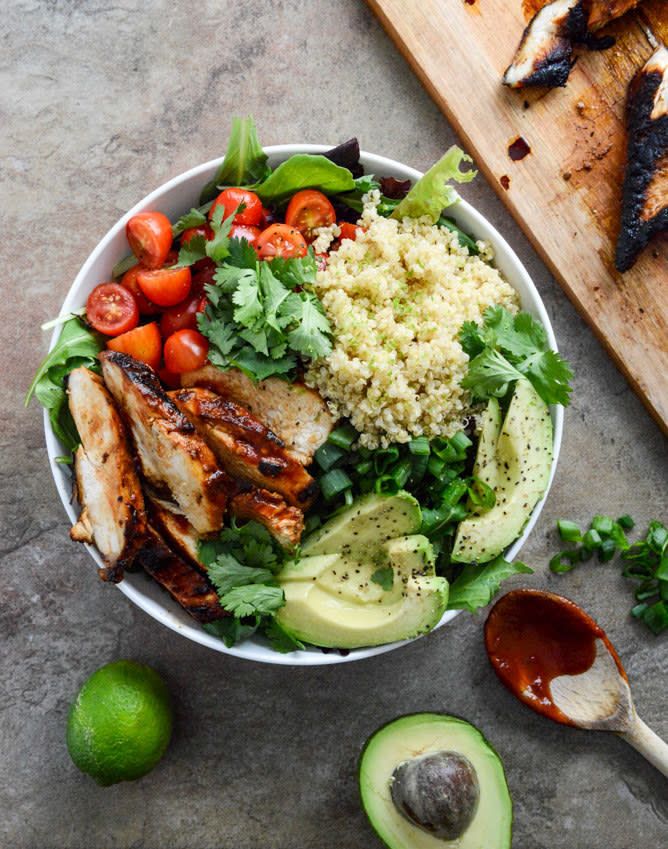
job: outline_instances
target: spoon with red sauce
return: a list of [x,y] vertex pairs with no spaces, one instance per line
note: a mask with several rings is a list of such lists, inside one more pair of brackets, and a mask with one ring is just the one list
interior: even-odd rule
[[668,776],[668,745],[636,715],[626,673],[619,658],[603,630],[577,604],[562,596],[541,590],[523,589],[511,591],[495,603],[485,623],[485,646],[495,672],[509,690],[532,709],[555,721],[588,730],[607,730],[615,732],[664,774]]

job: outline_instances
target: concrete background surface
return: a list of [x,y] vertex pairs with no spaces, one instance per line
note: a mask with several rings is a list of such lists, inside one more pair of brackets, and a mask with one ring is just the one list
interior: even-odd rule
[[[55,314],[73,278],[96,243],[121,214],[153,188],[187,168],[224,153],[232,116],[253,114],[263,145],[306,141],[333,144],[357,134],[363,148],[426,170],[456,138],[362,0],[204,0],[200,4],[90,0],[18,0],[3,7],[0,70],[0,148],[2,152],[2,367],[0,669],[0,846],[4,848],[167,847],[171,849],[348,849],[380,846],[357,801],[356,766],[361,746],[375,728],[404,712],[430,710],[456,714],[479,726],[503,758],[514,803],[514,849],[658,849],[668,846],[668,786],[663,776],[612,734],[583,732],[551,723],[521,705],[497,681],[486,659],[481,633],[486,612],[463,614],[431,636],[376,659],[315,669],[257,665],[204,649],[157,625],[111,586],[103,585],[84,549],[69,541],[67,523],[46,463],[41,411],[35,401],[26,411],[22,399],[49,342],[39,325]],[[480,177],[460,190],[506,237],[529,270],[546,303],[562,351],[575,369],[573,402],[567,410],[561,460],[546,508],[521,556],[536,572],[508,584],[550,588],[579,602],[605,629],[627,667],[638,712],[658,733],[668,738],[666,636],[655,638],[628,615],[633,592],[619,565],[590,562],[563,576],[549,573],[548,560],[560,547],[554,523],[563,516],[587,525],[594,515],[630,513],[643,533],[651,519],[668,519],[666,441],[489,187]],[[100,664],[125,657],[151,664],[163,675],[174,698],[176,725],[172,742],[158,768],[138,782],[101,789],[74,768],[65,749],[66,712],[80,685]]]

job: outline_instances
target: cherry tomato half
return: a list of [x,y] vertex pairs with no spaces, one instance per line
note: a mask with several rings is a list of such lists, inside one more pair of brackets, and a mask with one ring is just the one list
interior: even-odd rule
[[135,328],[108,341],[107,347],[112,350],[128,354],[137,360],[145,363],[155,370],[159,367],[162,354],[162,342],[160,332],[156,322],[152,322]]
[[298,228],[308,243],[315,241],[316,235],[314,231],[318,228],[332,225],[336,220],[336,214],[334,208],[329,200],[322,192],[312,189],[306,189],[298,192],[292,197],[286,209],[285,220],[286,224]]
[[307,245],[300,231],[293,227],[283,223],[274,223],[262,231],[256,242],[256,248],[261,259],[271,259],[277,256],[287,258],[305,256],[308,250]]
[[161,308],[149,300],[144,294],[137,281],[137,274],[143,267],[139,265],[135,265],[126,272],[120,280],[120,285],[129,290],[133,295],[136,301],[140,315],[152,315],[159,312]]
[[354,241],[357,239],[358,229],[364,229],[354,224],[344,221],[337,224],[340,230],[339,240],[348,239]]
[[139,319],[139,312],[136,300],[129,290],[116,282],[102,283],[95,287],[88,297],[86,307],[87,319],[94,329],[108,336],[116,336],[137,327]]
[[257,226],[262,220],[264,212],[260,198],[254,193],[245,189],[232,187],[223,190],[213,203],[209,213],[209,219],[211,219],[216,208],[221,205],[225,208],[223,218],[226,218],[237,210],[240,205],[244,203],[244,209],[235,215],[234,223],[253,226]]
[[258,251],[256,243],[261,231],[259,227],[240,224],[233,224],[230,230],[229,236],[239,240],[244,239],[255,248],[256,252]]
[[203,312],[206,307],[207,301],[207,297],[191,292],[191,294],[183,301],[166,309],[163,313],[160,320],[160,330],[163,338],[167,338],[177,331],[185,329],[198,330],[197,315]]
[[165,342],[164,353],[165,369],[173,374],[179,374],[202,367],[207,362],[208,352],[208,340],[198,331],[190,329],[183,329],[172,334]]
[[145,211],[138,214],[129,219],[126,225],[126,237],[131,249],[142,265],[152,269],[161,267],[165,261],[172,245],[172,227],[170,221],[164,214],[154,211]]
[[196,236],[202,236],[207,240],[212,239],[214,234],[212,228],[207,224],[202,224],[185,230],[184,230],[181,236],[181,244],[184,245],[188,244],[191,239]]
[[148,299],[162,307],[172,306],[184,300],[188,295],[191,289],[192,275],[190,268],[186,267],[167,267],[156,269],[141,269],[137,274],[137,281],[142,291]]

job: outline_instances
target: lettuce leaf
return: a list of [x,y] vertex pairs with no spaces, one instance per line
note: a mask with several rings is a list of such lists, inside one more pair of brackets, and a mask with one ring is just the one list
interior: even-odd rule
[[200,196],[200,204],[204,204],[214,199],[218,193],[218,187],[222,185],[239,186],[257,183],[265,179],[269,171],[267,164],[267,157],[259,142],[255,125],[252,117],[242,119],[235,117],[233,121],[225,157],[212,181],[206,184]]
[[466,609],[472,612],[477,612],[478,608],[486,606],[498,592],[501,582],[512,575],[523,573],[530,574],[534,571],[525,564],[519,561],[512,563],[506,560],[501,554],[485,565],[471,564],[465,565],[461,572],[450,586],[448,602],[448,609]]
[[398,219],[406,217],[418,218],[427,214],[435,224],[440,217],[442,210],[456,202],[459,198],[457,191],[448,183],[452,180],[462,183],[472,181],[478,172],[474,170],[460,171],[461,162],[472,162],[471,158],[456,146],[452,146],[437,163],[431,167],[400,202],[393,211],[391,217]]
[[329,195],[338,194],[351,191],[355,188],[355,181],[350,171],[346,168],[340,167],[324,156],[317,154],[295,154],[277,167],[265,180],[250,187],[266,203],[277,203],[286,199],[302,189],[315,188]]

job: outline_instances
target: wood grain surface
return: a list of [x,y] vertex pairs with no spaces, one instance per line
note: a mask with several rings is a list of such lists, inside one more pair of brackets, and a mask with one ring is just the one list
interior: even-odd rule
[[[668,1],[650,0],[597,33],[614,35],[616,45],[602,52],[579,50],[567,86],[549,91],[542,89],[509,90],[501,84],[503,72],[511,61],[526,23],[542,0],[371,0],[366,1],[458,134],[479,169],[491,183],[543,259],[665,433],[668,435],[668,240],[659,236],[646,248],[632,269],[622,275],[614,269],[614,251],[618,230],[625,151],[624,110],[628,83],[659,43],[668,44]],[[521,159],[510,158],[509,147],[521,137],[530,151]]]

